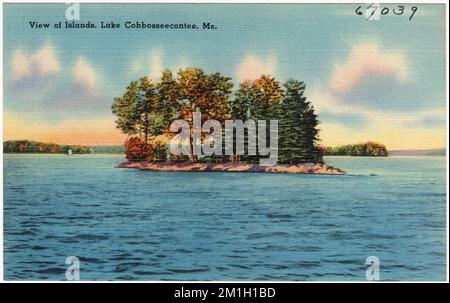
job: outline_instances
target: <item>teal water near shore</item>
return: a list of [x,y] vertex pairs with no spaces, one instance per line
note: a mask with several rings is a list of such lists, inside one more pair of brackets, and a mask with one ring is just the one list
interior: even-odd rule
[[376,256],[381,260],[380,280],[444,280],[446,276],[446,212],[445,157],[394,157],[380,158],[326,157],[326,163],[349,172],[346,176],[312,175],[172,172],[148,171],[115,168],[124,158],[119,155],[4,155],[4,277],[8,280],[64,280],[68,255],[80,258],[80,276],[82,280],[122,280],[365,280],[365,261],[368,256]]

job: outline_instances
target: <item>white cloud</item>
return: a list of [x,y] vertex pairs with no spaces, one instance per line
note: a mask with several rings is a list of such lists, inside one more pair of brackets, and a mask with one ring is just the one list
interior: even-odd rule
[[36,52],[32,58],[33,60],[37,66],[38,70],[44,75],[53,74],[57,73],[60,69],[60,66],[55,54],[54,48],[50,45],[46,45],[41,49],[37,52]]
[[79,57],[75,65],[74,70],[74,78],[75,82],[84,86],[89,89],[94,89],[96,85],[98,78],[98,76],[95,70],[84,58],[80,57]]
[[17,49],[14,53],[11,64],[11,68],[12,76],[13,80],[19,80],[31,77],[42,76],[46,76],[58,73],[60,69],[60,65],[58,60],[56,54],[54,47],[50,44],[46,44],[40,49],[33,53],[26,53],[21,49]]
[[326,112],[336,114],[343,114],[358,115],[371,122],[368,123],[375,123],[378,121],[388,122],[397,126],[404,126],[411,123],[420,121],[424,119],[445,119],[445,112],[438,109],[432,109],[403,112],[387,111],[380,109],[375,109],[360,105],[361,104],[349,104],[340,100],[339,97],[335,96],[332,92],[326,91],[313,90],[307,99],[311,100],[316,110],[320,113]]
[[319,113],[345,114],[354,115],[362,118],[366,121],[363,127],[349,127],[344,123],[331,123],[324,121],[320,125],[320,137],[323,141],[324,146],[332,146],[360,142],[364,142],[369,140],[378,141],[386,145],[390,149],[417,149],[436,148],[445,146],[445,128],[439,129],[431,127],[424,127],[417,124],[424,119],[446,119],[445,111],[434,109],[421,110],[404,112],[384,111],[381,109],[374,109],[355,104],[348,104],[343,102],[330,91],[321,91],[315,90],[308,97],[312,102]]
[[183,56],[181,57],[170,57],[168,61],[167,57],[162,50],[158,48],[153,48],[145,55],[141,55],[131,61],[128,70],[128,75],[135,77],[141,77],[146,75],[148,78],[154,82],[159,82],[162,76],[163,71],[167,68],[175,74],[181,69],[184,69],[191,66],[189,58]]
[[30,64],[28,56],[21,50],[16,50],[13,57],[12,62],[12,76],[14,80],[19,80],[23,78],[28,77],[31,75],[31,64]]
[[153,81],[156,82],[160,80],[162,75],[163,69],[163,55],[161,50],[156,49],[152,49],[149,56],[148,66],[149,66],[148,78]]
[[254,80],[258,78],[263,74],[275,76],[274,75],[276,67],[276,58],[272,56],[266,59],[265,60],[254,55],[247,55],[241,62],[235,72],[236,76],[239,82],[247,80]]
[[311,91],[310,97],[315,107],[319,112],[323,112],[347,114],[357,114],[369,119],[375,120],[382,119],[401,121],[424,118],[421,112],[394,113],[380,109],[374,109],[362,104],[349,103],[341,98],[341,93],[350,91],[356,87],[365,76],[372,76],[376,75],[383,76],[396,76],[401,81],[406,81],[407,68],[406,57],[399,52],[392,52],[382,51],[378,45],[374,43],[362,43],[354,45],[348,57],[341,63],[336,65],[329,81],[324,83],[330,84],[328,86],[320,85]]
[[336,66],[329,81],[318,85],[308,94],[308,98],[312,103],[319,113],[326,113],[348,115],[355,115],[362,118],[367,122],[361,127],[348,127],[345,122],[341,123],[323,121],[320,125],[321,131],[320,136],[324,144],[329,146],[353,143],[360,141],[374,140],[382,142],[390,149],[425,148],[441,147],[445,145],[445,130],[422,126],[420,122],[427,119],[438,120],[446,119],[445,112],[438,108],[422,110],[395,111],[370,107],[364,104],[354,102],[350,103],[343,99],[342,93],[350,92],[358,86],[365,76],[376,76],[395,77],[401,82],[407,80],[408,67],[406,58],[403,54],[383,51],[375,44],[368,43],[355,45],[346,60]]
[[393,76],[397,77],[399,81],[405,81],[407,74],[407,64],[405,55],[400,52],[392,52],[382,51],[376,43],[362,43],[354,46],[350,54],[344,62],[336,65],[330,81],[330,83],[333,89],[338,92],[344,92],[354,87],[367,76]]

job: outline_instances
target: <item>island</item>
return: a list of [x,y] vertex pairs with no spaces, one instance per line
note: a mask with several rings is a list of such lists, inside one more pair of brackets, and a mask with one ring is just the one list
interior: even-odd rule
[[3,142],[3,153],[35,153],[58,154],[66,154],[70,153],[77,154],[88,154],[92,152],[88,147],[80,145],[63,145],[52,143],[45,143],[36,141],[26,140],[11,140]]
[[131,168],[143,170],[162,171],[198,172],[252,172],[296,174],[309,174],[342,175],[346,172],[324,164],[312,163],[297,164],[293,165],[283,164],[278,164],[270,166],[261,166],[261,165],[244,162],[211,163],[194,163],[189,161],[176,163],[172,162],[131,162],[120,163],[118,167],[123,168]]
[[338,146],[334,147],[323,147],[321,148],[324,155],[331,156],[352,156],[375,157],[388,157],[388,152],[385,145],[376,142],[368,141],[369,142],[355,144]]
[[[345,171],[326,165],[323,160],[323,153],[319,144],[319,121],[313,105],[307,99],[304,93],[306,86],[304,82],[291,79],[282,84],[272,76],[263,74],[258,79],[241,81],[235,89],[230,77],[217,72],[209,74],[199,67],[189,67],[178,71],[175,75],[168,69],[164,70],[160,78],[156,79],[145,76],[135,81],[131,81],[121,96],[115,98],[111,108],[116,118],[116,127],[128,136],[123,147],[127,161],[118,165],[119,168],[126,168],[159,171],[224,172],[245,172],[343,175]],[[184,153],[173,153],[173,140],[177,139],[183,134],[188,139],[179,144]],[[256,134],[266,136],[264,141],[258,136],[256,153],[248,152]],[[276,147],[276,161],[267,166],[266,159],[272,160],[270,152],[273,146]],[[201,121],[213,121],[212,125],[196,123],[196,118],[201,116]],[[198,153],[197,145],[210,151],[210,153]],[[231,133],[225,129],[232,122],[231,132],[232,138],[226,137]],[[239,125],[245,124],[245,129],[237,131]],[[272,135],[272,126],[276,131],[277,136]],[[180,120],[182,127],[173,123]]]

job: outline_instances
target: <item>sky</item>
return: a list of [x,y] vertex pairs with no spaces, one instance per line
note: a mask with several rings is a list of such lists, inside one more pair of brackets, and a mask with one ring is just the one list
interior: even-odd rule
[[[115,126],[111,106],[114,98],[122,95],[129,82],[147,76],[156,80],[166,67],[175,72],[185,67],[201,67],[207,72],[220,72],[231,77],[236,89],[241,81],[268,74],[283,82],[291,78],[306,82],[305,95],[319,113],[321,144],[327,146],[355,143],[371,140],[383,143],[390,149],[421,149],[446,147],[445,42],[445,5],[419,5],[414,17],[408,21],[412,4],[405,5],[405,13],[400,16],[392,14],[393,4],[383,5],[390,9],[390,14],[381,16],[378,21],[367,21],[363,16],[355,14],[356,4],[147,4],[80,4],[80,22],[95,22],[99,26],[95,29],[55,29],[52,24],[66,21],[65,13],[68,6],[64,4],[4,4],[4,89],[3,96],[4,140],[23,139],[69,144],[98,145],[121,144],[126,139]],[[153,23],[191,23],[201,26],[204,21],[216,25],[216,30],[164,30],[124,29],[125,21]],[[100,21],[122,23],[121,29],[100,29]],[[31,29],[30,22],[51,23],[48,29]]]

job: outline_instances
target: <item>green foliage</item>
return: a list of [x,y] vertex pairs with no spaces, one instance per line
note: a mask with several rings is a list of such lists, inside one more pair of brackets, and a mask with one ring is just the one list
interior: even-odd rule
[[161,97],[157,92],[156,86],[145,76],[138,81],[132,81],[127,88],[125,94],[121,97],[115,98],[112,107],[112,112],[117,116],[116,125],[122,132],[131,136],[138,134],[146,143],[151,135],[160,135],[166,128],[164,116],[164,103]]
[[[202,113],[202,120],[214,119],[223,123],[228,119],[247,121],[249,119],[267,121],[273,119],[279,120],[279,132],[280,162],[289,163],[322,162],[322,151],[317,147],[318,137],[318,120],[313,108],[303,95],[305,87],[303,82],[292,80],[285,83],[286,92],[275,78],[265,75],[253,81],[246,81],[241,83],[234,96],[234,100],[230,100],[233,85],[230,78],[217,73],[208,74],[199,68],[187,68],[178,72],[175,79],[170,70],[165,70],[159,82],[153,85],[146,77],[130,83],[122,97],[115,98],[111,111],[117,116],[116,125],[124,133],[135,138],[137,144],[136,138],[149,145],[152,149],[151,159],[158,161],[166,160],[166,147],[155,146],[152,138],[167,132],[172,121],[176,119],[183,119],[192,125],[192,113],[198,111]],[[259,161],[259,156],[232,156],[230,160],[237,161],[243,160],[253,162]],[[230,157],[218,156],[204,158],[200,161],[228,161]],[[171,161],[185,161],[185,157],[171,157]],[[196,161],[190,146],[190,160]],[[268,126],[265,131],[268,139],[270,135]],[[245,139],[247,144],[248,139],[246,134]]]
[[62,145],[51,143],[45,143],[36,141],[24,140],[12,140],[3,142],[3,149],[4,153],[48,153],[67,154],[69,149],[72,150],[72,154],[82,154],[91,153],[91,151],[88,147],[79,145]]
[[[231,78],[223,76],[219,73],[209,74],[205,74],[203,70],[199,68],[187,68],[178,72],[178,77],[176,81],[176,86],[178,90],[179,118],[188,122],[192,128],[193,112],[201,112],[203,120],[214,119],[223,122],[229,117],[229,98],[233,84],[230,82]],[[191,160],[195,162],[197,160],[193,152],[193,140],[191,137],[190,156]]]
[[123,154],[124,152],[124,145],[109,145],[105,146],[88,146],[88,147],[94,155],[95,154]]
[[[171,122],[175,119],[183,119],[192,124],[192,113],[199,110],[202,114],[202,119],[215,119],[222,122],[229,117],[229,98],[233,84],[230,82],[231,78],[224,76],[219,73],[207,74],[200,68],[187,68],[178,72],[178,76],[175,80],[170,70],[165,70],[162,74],[161,80],[155,85],[145,77],[130,83],[122,97],[115,98],[112,107],[112,112],[117,116],[116,125],[122,132],[130,136],[138,135],[144,142],[149,143],[149,139],[167,132]],[[194,156],[191,149],[191,160],[196,161]]]
[[178,90],[179,118],[188,121],[190,124],[192,120],[192,113],[198,111],[202,113],[202,119],[206,120],[211,119],[215,119],[222,122],[229,117],[229,98],[233,84],[230,82],[231,78],[223,76],[219,73],[209,74],[205,74],[203,70],[199,68],[188,68],[179,72],[176,82],[176,86]]
[[266,75],[262,75],[261,77],[253,81],[245,81],[241,83],[239,89],[236,91],[234,99],[230,106],[231,110],[231,118],[236,120],[238,119],[244,121],[248,119],[263,120],[277,119],[283,95],[283,90],[278,81],[277,80]]
[[334,147],[330,147],[324,148],[324,155],[345,156],[365,156],[382,157],[389,156],[386,147],[382,144],[374,142],[368,141],[368,142],[350,145],[346,145]]
[[176,155],[170,154],[168,160],[172,162],[184,162],[189,161],[189,156],[185,155]]
[[241,120],[245,122],[249,117],[250,113],[250,107],[252,104],[252,92],[251,83],[247,81],[242,83],[239,88],[235,93],[234,100],[230,103],[231,119],[234,120]]
[[317,143],[319,141],[318,136],[318,131],[317,127],[319,123],[313,107],[304,96],[305,83],[294,80],[289,80],[284,84],[285,88],[285,95],[282,101],[279,124],[279,162],[293,164],[310,162],[315,163],[322,162],[322,155]]
[[162,116],[165,128],[168,129],[171,123],[176,117],[180,107],[178,101],[178,91],[176,83],[170,70],[166,69],[162,75],[161,82],[157,84],[157,89],[163,108]]
[[283,96],[283,90],[280,84],[277,80],[266,75],[262,75],[261,77],[257,79],[252,83],[251,92],[251,97],[250,114],[250,118],[255,120],[264,120],[277,119],[279,116],[279,111]]
[[[311,162],[315,163],[322,162],[322,154],[317,144],[318,140],[318,131],[317,127],[319,122],[312,106],[303,95],[305,87],[304,83],[299,81],[291,80],[285,83],[285,92],[280,86],[278,82],[273,78],[264,75],[252,82],[247,81],[242,83],[235,95],[235,99],[231,105],[231,113],[232,119],[239,119],[244,121],[248,119],[260,120],[279,119],[279,162],[293,164]],[[259,161],[258,157],[244,156],[243,159],[252,162]]]
[[152,157],[152,161],[166,161],[167,159],[168,147],[164,144],[160,142],[153,142],[150,144],[153,152]]
[[[258,120],[266,120],[266,125],[269,126],[269,120],[274,119],[278,119],[280,114],[280,108],[283,95],[283,90],[279,83],[276,79],[266,75],[262,75],[261,77],[253,81],[245,81],[240,84],[240,88],[236,91],[234,99],[230,106],[231,110],[231,118],[234,120],[241,120],[244,122],[252,118],[255,122]],[[245,160],[249,162],[259,162],[259,156],[251,156],[247,155],[241,156],[238,155],[231,158],[237,161]],[[266,134],[266,138],[270,137],[269,127],[265,128]],[[247,132],[245,135],[245,146],[247,146]]]
[[116,127],[120,129],[124,133],[128,135],[133,135],[138,132],[137,125],[137,120],[134,114],[134,108],[137,98],[136,93],[138,90],[138,83],[134,80],[126,89],[125,94],[121,97],[115,98],[112,106],[112,113],[116,115],[119,118],[115,121],[116,123]]

